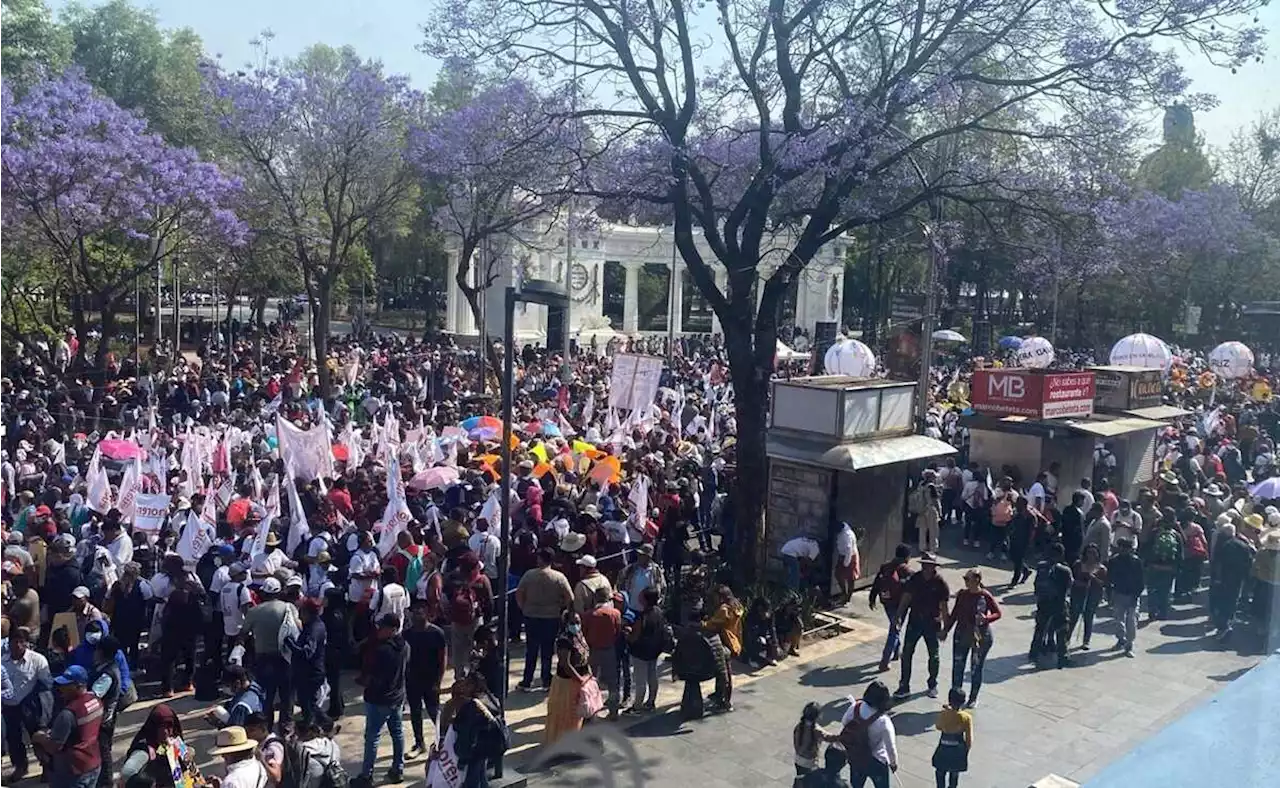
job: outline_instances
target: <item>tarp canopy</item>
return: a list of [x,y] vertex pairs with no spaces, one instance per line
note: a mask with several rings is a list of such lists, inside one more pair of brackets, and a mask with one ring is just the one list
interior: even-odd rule
[[796,351],[784,343],[780,340],[776,340],[776,357],[779,362],[786,361],[808,360],[811,355],[807,352]]
[[770,435],[767,440],[766,452],[768,457],[851,472],[934,457],[956,454],[957,450],[948,443],[924,435],[910,435],[849,443],[835,444],[789,436]]

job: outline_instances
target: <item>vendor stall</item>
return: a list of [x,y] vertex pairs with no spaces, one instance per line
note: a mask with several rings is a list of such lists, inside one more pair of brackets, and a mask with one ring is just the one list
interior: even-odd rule
[[956,453],[948,443],[912,433],[916,386],[912,383],[834,376],[820,376],[774,382],[767,449],[770,460],[769,495],[763,544],[765,564],[772,571],[781,572],[779,549],[794,536],[810,536],[823,547],[814,577],[830,579],[833,566],[834,538],[842,521],[847,521],[860,533],[859,546],[863,570],[859,586],[869,585],[874,568],[889,558],[902,538],[909,462]]
[[973,379],[972,412],[961,418],[970,431],[970,460],[990,466],[995,477],[1004,466],[1011,466],[1022,486],[1029,486],[1038,473],[1058,463],[1060,483],[1072,490],[1081,478],[1093,478],[1095,451],[1101,442],[1124,448],[1123,459],[1118,451],[1114,485],[1121,497],[1131,497],[1151,477],[1153,465],[1147,458],[1152,457],[1155,436],[1165,423],[1130,415],[1094,415],[1096,386],[1094,371],[1060,373],[1025,369],[977,370]]

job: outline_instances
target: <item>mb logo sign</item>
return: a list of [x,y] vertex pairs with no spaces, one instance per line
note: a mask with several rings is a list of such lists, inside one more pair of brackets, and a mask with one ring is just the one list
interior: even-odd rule
[[993,374],[988,377],[987,393],[989,397],[994,399],[1021,400],[1026,397],[1026,385],[1023,378],[1007,374],[1001,375]]

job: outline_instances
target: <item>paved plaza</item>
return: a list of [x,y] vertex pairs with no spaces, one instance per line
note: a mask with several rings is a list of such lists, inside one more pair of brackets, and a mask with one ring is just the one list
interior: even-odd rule
[[[1254,666],[1261,656],[1218,647],[1208,636],[1201,604],[1177,606],[1172,620],[1141,627],[1136,659],[1125,659],[1115,650],[1112,623],[1104,607],[1090,652],[1073,651],[1074,667],[1033,669],[1025,657],[1033,626],[1030,584],[1006,594],[1007,569],[984,567],[987,581],[1000,600],[1005,616],[995,625],[996,641],[987,663],[986,681],[975,717],[975,745],[962,786],[977,788],[1023,788],[1052,772],[1081,783]],[[610,743],[596,760],[563,762],[538,768],[545,694],[512,694],[510,717],[514,741],[511,761],[541,787],[606,785],[599,763],[612,765],[614,786],[648,785],[717,788],[789,785],[792,771],[791,731],[805,702],[816,701],[823,705],[822,723],[834,726],[847,706],[847,697],[874,679],[885,630],[882,612],[868,611],[864,592],[843,612],[851,630],[839,637],[806,646],[801,657],[761,671],[736,677],[733,713],[680,725],[677,709],[680,687],[664,672],[657,715],[621,721],[635,758],[627,756],[628,746]],[[916,695],[892,711],[899,739],[901,788],[927,788],[935,784],[930,759],[938,736],[932,727],[942,701],[925,697],[926,652],[920,644],[912,680]],[[187,735],[208,774],[222,774],[221,764],[208,756],[214,733],[201,718],[208,705],[185,696],[169,701],[182,716]],[[364,730],[358,688],[347,684],[348,709],[338,741],[351,774],[358,774]],[[119,758],[155,701],[143,701],[126,711],[118,727],[116,753]],[[969,563],[944,558],[942,571],[954,591]],[[943,643],[940,682],[944,694],[950,680],[950,642]],[[406,784],[423,783],[423,758],[408,761]],[[390,740],[384,733],[376,776],[381,777],[390,762]],[[897,664],[883,678],[893,689],[898,679]],[[513,658],[513,675],[523,664],[521,651]],[[979,559],[977,551],[950,554]]]

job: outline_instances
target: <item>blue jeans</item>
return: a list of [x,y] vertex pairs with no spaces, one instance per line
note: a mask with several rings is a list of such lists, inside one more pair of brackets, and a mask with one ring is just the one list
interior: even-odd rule
[[377,705],[365,702],[365,724],[363,762],[361,774],[365,776],[372,776],[378,746],[384,724],[389,730],[393,747],[392,770],[403,771],[405,760],[405,746],[401,705],[389,706]]
[[51,775],[49,782],[50,788],[95,788],[101,769],[100,766],[82,775],[61,774],[54,771]]
[[884,611],[887,617],[889,629],[886,641],[882,655],[881,663],[887,666],[895,654],[899,654],[900,644],[900,633],[896,623],[897,610],[885,606]]
[[786,582],[787,588],[793,591],[799,591],[801,587],[801,571],[799,559],[791,556],[784,555],[782,558],[786,574]]

